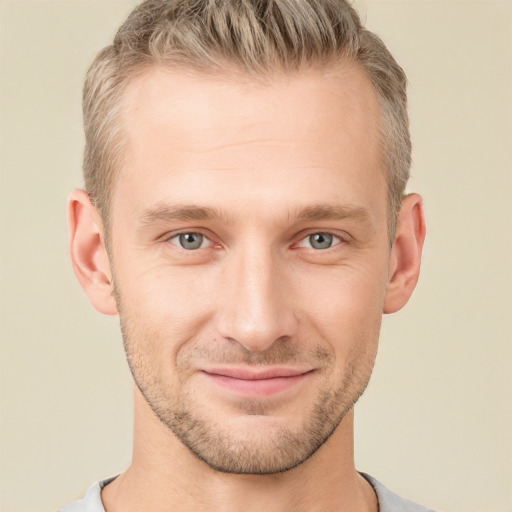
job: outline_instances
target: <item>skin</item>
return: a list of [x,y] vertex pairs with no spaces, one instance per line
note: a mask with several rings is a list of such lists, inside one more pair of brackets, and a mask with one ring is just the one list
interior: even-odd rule
[[[125,348],[135,382],[135,420],[133,460],[130,467],[102,491],[106,512],[141,510],[269,511],[377,511],[377,500],[369,484],[355,470],[353,456],[353,406],[369,380],[375,358],[382,314],[397,311],[407,302],[417,281],[425,229],[420,196],[413,194],[404,198],[394,242],[390,248],[387,227],[386,184],[378,153],[379,108],[375,92],[360,66],[346,63],[326,70],[308,69],[292,76],[275,74],[264,83],[228,76],[198,76],[190,73],[152,68],[130,82],[123,101],[127,162],[112,193],[112,225],[109,255],[101,219],[84,191],[74,190],[68,203],[72,261],[77,276],[96,309],[105,314],[120,314]],[[283,390],[268,394],[226,389],[209,372],[225,367],[242,371],[291,370],[305,374]],[[181,247],[179,234],[200,233],[201,247],[192,250]],[[324,233],[332,244],[329,248],[315,248],[311,236]]]

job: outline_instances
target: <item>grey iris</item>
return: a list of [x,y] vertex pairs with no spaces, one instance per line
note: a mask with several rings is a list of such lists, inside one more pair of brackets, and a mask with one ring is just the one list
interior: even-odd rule
[[317,234],[310,235],[309,238],[310,245],[315,249],[329,249],[332,245],[333,239],[333,235],[326,233],[315,233]]
[[200,248],[202,244],[204,238],[202,234],[196,233],[185,233],[180,235],[179,236],[179,242],[181,246],[185,249],[191,250]]

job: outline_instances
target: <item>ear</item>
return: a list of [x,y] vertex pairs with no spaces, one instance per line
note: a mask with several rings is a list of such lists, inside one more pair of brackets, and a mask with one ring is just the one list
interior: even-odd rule
[[415,287],[419,277],[421,254],[426,231],[425,226],[422,198],[417,194],[410,194],[403,198],[402,207],[399,213],[395,238],[391,252],[388,287],[386,292],[383,313],[393,313],[402,308],[408,301]]
[[73,190],[68,199],[68,224],[70,236],[70,252],[74,273],[95,309],[104,314],[111,315],[117,314],[117,307],[113,292],[112,275],[108,255],[105,247],[103,225],[99,213],[91,202],[88,194],[83,190]]

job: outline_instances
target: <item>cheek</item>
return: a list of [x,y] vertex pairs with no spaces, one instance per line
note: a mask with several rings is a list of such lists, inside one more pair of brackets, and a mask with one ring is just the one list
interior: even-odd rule
[[385,266],[376,263],[376,265],[363,267],[349,266],[320,270],[314,273],[305,274],[301,281],[301,286],[297,290],[297,294],[303,297],[302,311],[304,316],[317,336],[329,343],[339,359],[347,359],[356,346],[363,344],[368,347],[376,345],[380,328],[387,281]]
[[151,350],[160,353],[165,360],[174,360],[177,353],[182,346],[198,335],[208,321],[211,315],[213,294],[208,291],[214,289],[211,279],[191,267],[176,268],[161,265],[154,267],[146,266],[145,270],[130,265],[130,267],[114,267],[116,287],[120,302],[120,317],[130,331],[131,338],[137,343],[143,342]]

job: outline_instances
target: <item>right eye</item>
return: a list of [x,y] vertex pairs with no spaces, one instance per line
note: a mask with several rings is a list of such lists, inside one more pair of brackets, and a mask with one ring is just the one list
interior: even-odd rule
[[204,235],[200,233],[194,232],[182,232],[184,233],[179,233],[169,238],[169,242],[183,249],[192,251],[206,247],[211,246],[211,241]]

